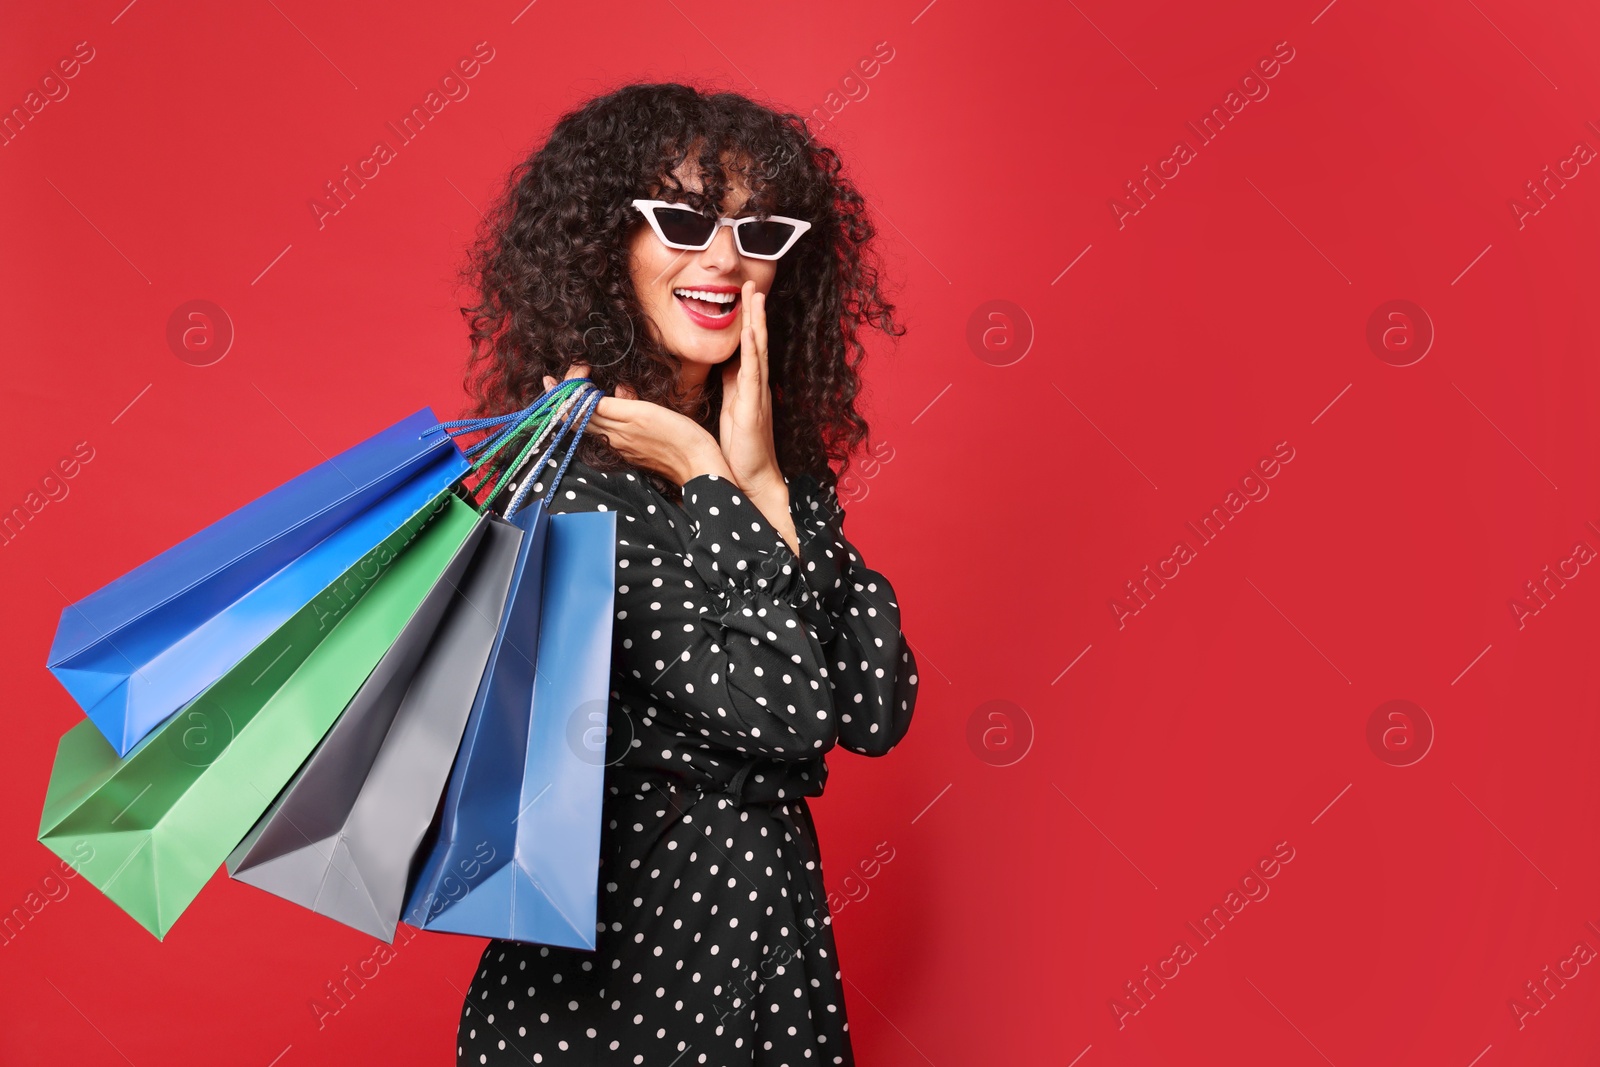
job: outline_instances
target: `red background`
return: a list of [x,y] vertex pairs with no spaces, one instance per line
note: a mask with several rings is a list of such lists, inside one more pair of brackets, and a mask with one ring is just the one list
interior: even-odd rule
[[[873,351],[868,412],[884,461],[851,484],[847,532],[897,588],[923,683],[910,737],[879,762],[840,754],[818,813],[830,888],[855,897],[836,916],[856,1052],[864,1064],[1546,1064],[1587,1062],[1600,1048],[1600,971],[1588,965],[1520,1022],[1509,1001],[1583,943],[1600,950],[1595,642],[1600,568],[1585,566],[1521,626],[1508,602],[1581,543],[1600,549],[1594,317],[1600,173],[1585,165],[1541,206],[1524,185],[1600,139],[1595,9],[1482,0],[1163,3],[589,4],[133,4],[17,6],[0,41],[0,105],[9,110],[84,39],[95,55],[1,152],[6,426],[0,506],[9,511],[81,440],[95,457],[0,553],[8,711],[0,813],[0,909],[20,906],[57,864],[34,838],[55,742],[80,714],[43,666],[60,607],[332,453],[429,402],[443,418],[458,412],[464,340],[453,270],[490,194],[563,110],[624,80],[705,79],[799,111],[840,105],[842,80],[883,41],[894,53],[824,127],[877,212],[909,335]],[[482,941],[423,933],[320,1030],[308,1002],[373,940],[219,875],[161,944],[79,879],[0,949],[0,1060],[89,1064],[452,1062],[456,1017]],[[495,54],[456,101],[321,228],[308,204],[482,40]],[[167,345],[168,316],[194,298],[219,304],[238,335],[219,363],[195,367]],[[1374,310],[1396,298],[1421,306],[1437,338],[1409,367],[1366,339]],[[1436,737],[1409,767],[1366,733],[1374,710],[1393,698],[1418,704]],[[1281,841],[1295,856],[1209,945],[1188,930]],[[1294,455],[1210,545],[1187,530],[1282,441]],[[1188,129],[1282,41],[1294,55],[1209,145]],[[1183,137],[1197,155],[1120,227],[1109,200]],[[1182,538],[1198,553],[1121,628],[1110,601]],[[1183,937],[1197,954],[1134,1015],[1110,1005]]]

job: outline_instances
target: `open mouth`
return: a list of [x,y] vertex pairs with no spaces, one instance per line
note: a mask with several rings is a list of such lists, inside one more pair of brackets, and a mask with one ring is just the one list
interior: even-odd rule
[[734,321],[740,300],[739,290],[723,291],[719,289],[693,288],[677,288],[672,291],[678,303],[697,324],[710,328],[721,328]]

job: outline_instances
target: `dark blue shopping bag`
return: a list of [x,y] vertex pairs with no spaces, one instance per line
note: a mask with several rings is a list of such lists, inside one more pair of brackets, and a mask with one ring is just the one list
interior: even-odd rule
[[615,512],[548,513],[545,505],[566,466],[565,462],[545,496],[510,518],[523,535],[507,602],[450,777],[435,835],[420,851],[403,919],[429,930],[588,949],[595,945],[606,713],[609,692],[616,528]]
[[437,421],[426,408],[240,508],[64,610],[46,663],[122,757],[153,729],[227,671],[470,468],[454,441],[445,435],[426,433]]

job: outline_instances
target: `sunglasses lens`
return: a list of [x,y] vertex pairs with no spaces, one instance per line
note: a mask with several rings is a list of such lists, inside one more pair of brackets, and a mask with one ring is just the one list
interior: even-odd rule
[[761,220],[744,223],[739,229],[740,242],[744,251],[754,255],[775,255],[788,243],[796,228],[793,224],[771,220]]
[[692,210],[676,208],[655,208],[655,219],[669,243],[699,247],[705,244],[715,226],[715,221]]

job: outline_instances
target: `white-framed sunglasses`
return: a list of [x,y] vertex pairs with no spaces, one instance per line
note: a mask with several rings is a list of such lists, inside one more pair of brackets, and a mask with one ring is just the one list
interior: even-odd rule
[[779,216],[732,218],[712,218],[682,204],[657,200],[635,199],[631,204],[642,213],[656,235],[667,247],[687,251],[701,251],[709,248],[722,225],[733,228],[736,245],[742,256],[764,260],[778,260],[812,226],[808,221]]

